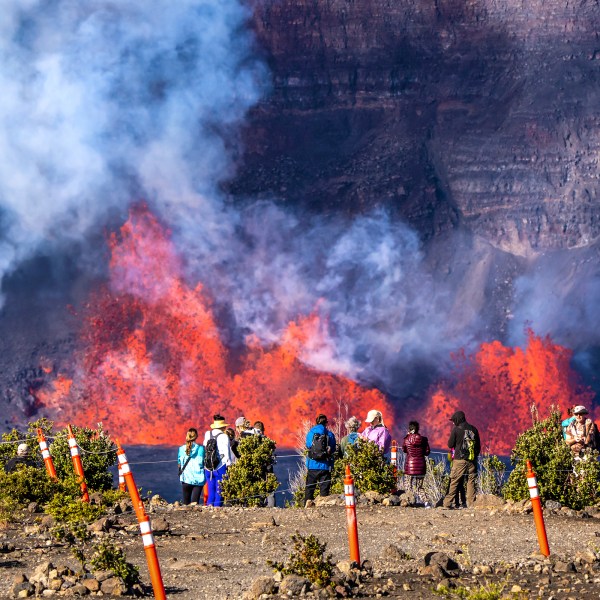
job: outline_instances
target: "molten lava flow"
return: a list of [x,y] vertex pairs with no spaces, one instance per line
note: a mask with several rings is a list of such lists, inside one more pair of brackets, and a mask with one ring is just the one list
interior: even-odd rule
[[463,410],[470,422],[477,426],[480,431],[483,449],[499,454],[509,455],[519,433],[530,427],[532,423],[531,407],[535,406],[539,415],[543,418],[548,414],[551,406],[557,406],[564,414],[569,406],[576,404],[590,405],[595,393],[581,385],[577,375],[570,367],[571,351],[552,342],[549,337],[540,338],[529,329],[527,349],[505,347],[498,341],[483,344],[475,355],[469,359],[462,354],[456,356],[457,376],[455,383],[438,386],[431,394],[429,405],[423,414],[423,422],[427,423],[430,440],[436,447],[446,447],[451,425],[449,418],[457,410]]
[[59,422],[92,426],[101,421],[106,429],[125,443],[156,444],[180,444],[189,426],[206,430],[216,412],[222,412],[230,423],[241,414],[252,420],[263,420],[268,434],[284,446],[294,446],[301,422],[323,411],[332,418],[343,413],[346,403],[351,412],[362,416],[375,407],[391,415],[391,408],[379,391],[365,389],[344,377],[319,372],[300,362],[303,351],[323,343],[316,337],[320,329],[316,315],[289,325],[282,345],[264,348],[251,337],[237,373],[232,373],[231,359],[221,340],[209,298],[200,285],[193,289],[184,282],[181,264],[165,229],[145,207],[135,209],[118,235],[111,236],[110,280],[107,286],[95,292],[84,309],[84,327],[71,378],[61,375],[38,396]]

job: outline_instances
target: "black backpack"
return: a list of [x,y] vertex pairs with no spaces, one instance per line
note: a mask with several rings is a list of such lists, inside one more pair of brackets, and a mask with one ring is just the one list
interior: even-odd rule
[[218,450],[217,441],[218,436],[223,434],[220,431],[214,438],[211,431],[211,435],[205,446],[205,457],[204,462],[205,468],[212,471],[216,470],[218,466],[221,461],[221,455]]
[[324,434],[316,433],[313,436],[312,443],[308,451],[308,457],[314,461],[323,463],[327,462],[330,457],[328,438],[328,432],[326,429]]

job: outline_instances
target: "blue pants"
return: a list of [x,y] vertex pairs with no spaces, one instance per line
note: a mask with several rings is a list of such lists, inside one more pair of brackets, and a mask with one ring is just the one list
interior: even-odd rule
[[208,487],[208,491],[207,506],[222,506],[223,502],[221,494],[220,483],[226,472],[227,467],[224,465],[215,471],[205,470],[206,480],[206,484]]

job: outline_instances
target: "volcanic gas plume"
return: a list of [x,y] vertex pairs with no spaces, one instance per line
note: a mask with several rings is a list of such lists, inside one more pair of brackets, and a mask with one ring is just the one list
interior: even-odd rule
[[434,447],[445,447],[451,413],[461,408],[480,427],[485,448],[497,453],[509,454],[517,434],[531,424],[531,406],[544,415],[553,404],[564,408],[575,403],[590,403],[593,393],[582,387],[570,366],[571,352],[530,332],[526,350],[506,348],[499,342],[484,343],[472,357],[457,353],[454,377],[432,389],[415,416],[418,407],[389,401],[380,390],[366,388],[347,378],[314,369],[301,362],[303,351],[329,345],[327,325],[315,314],[299,317],[281,333],[280,343],[267,346],[249,333],[241,350],[226,347],[217,321],[210,293],[199,284],[192,288],[183,277],[183,264],[163,224],[144,206],[136,207],[118,234],[110,236],[110,281],[94,293],[81,313],[84,323],[78,350],[69,373],[59,373],[53,383],[38,392],[38,399],[58,422],[92,426],[99,421],[125,443],[178,444],[187,426],[207,427],[214,413],[223,412],[230,421],[241,415],[265,421],[268,432],[283,446],[294,446],[302,422],[323,411],[332,418],[355,414],[362,417],[374,406],[383,412],[396,435],[402,435],[401,421],[417,416]]
[[313,417],[319,412],[346,416],[346,403],[359,415],[376,406],[389,415],[392,408],[381,392],[364,388],[347,378],[319,372],[304,365],[298,358],[304,346],[319,344],[320,326],[315,315],[291,323],[283,334],[281,344],[265,348],[252,336],[247,337],[245,350],[236,358],[224,345],[213,314],[210,296],[201,285],[190,287],[182,278],[182,265],[164,228],[148,210],[142,207],[134,210],[119,234],[111,237],[110,283],[94,293],[83,312],[85,323],[73,373],[60,375],[50,389],[40,391],[40,399],[59,421],[88,425],[101,421],[109,431],[126,443],[177,444],[188,426],[207,427],[216,411],[224,413],[230,421],[242,414],[253,420],[263,420],[269,433],[282,445],[293,445],[302,420]]

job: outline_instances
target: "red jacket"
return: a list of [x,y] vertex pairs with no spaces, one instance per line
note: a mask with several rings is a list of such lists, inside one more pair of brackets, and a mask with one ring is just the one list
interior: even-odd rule
[[424,437],[417,433],[411,433],[405,436],[402,447],[403,452],[407,454],[404,467],[404,471],[406,475],[417,476],[424,476],[426,472],[426,462],[425,457],[430,454],[430,449],[427,437]]

